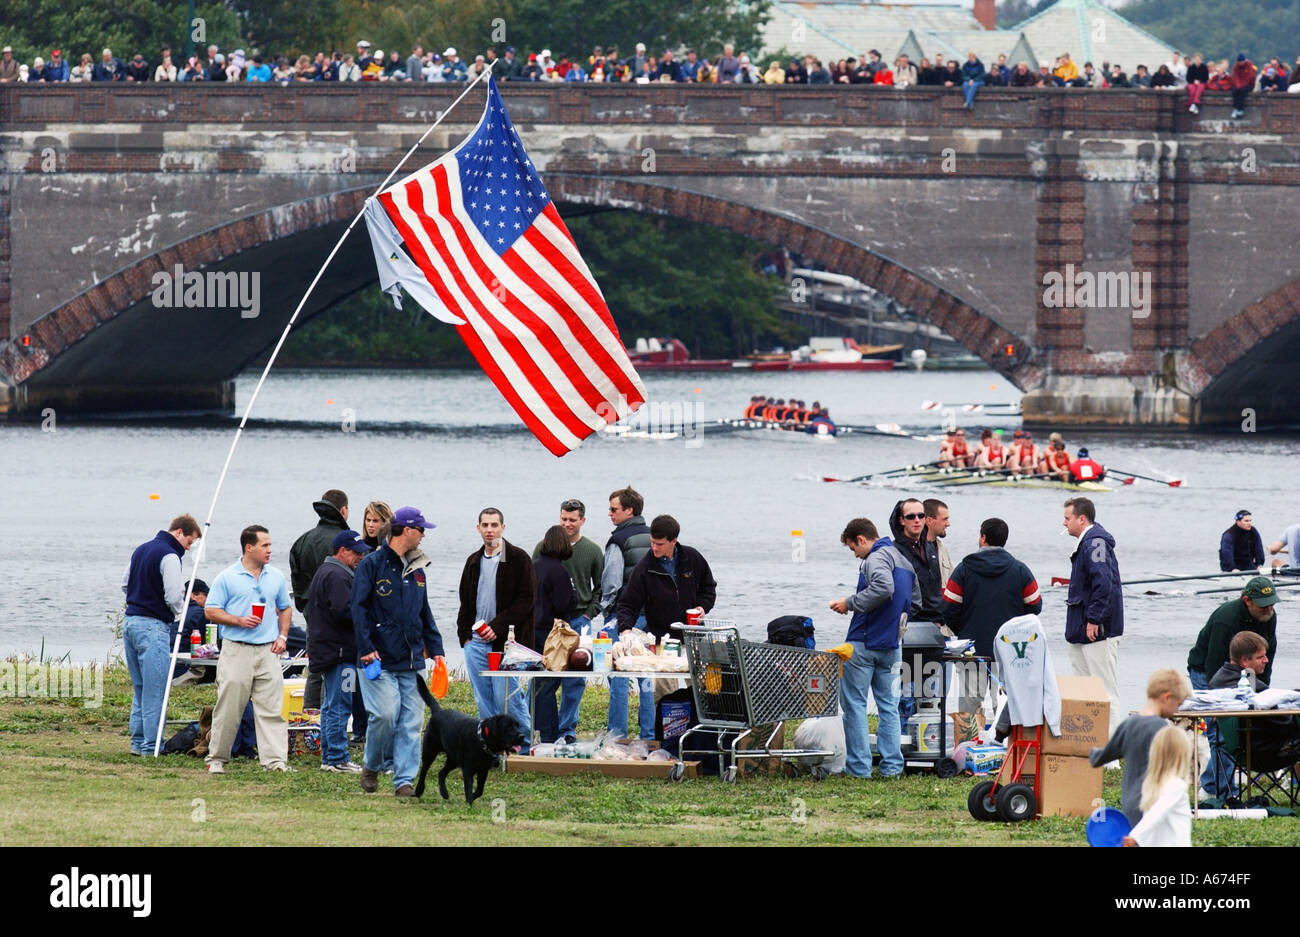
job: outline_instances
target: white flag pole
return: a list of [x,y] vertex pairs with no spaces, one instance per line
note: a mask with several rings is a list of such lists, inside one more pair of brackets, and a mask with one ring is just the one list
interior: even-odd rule
[[[364,205],[340,237],[311,282],[274,347],[248,402],[225,459],[203,527],[198,551],[192,567],[180,616],[180,624],[183,625],[191,600],[194,581],[203,558],[208,532],[215,509],[237,446],[261,389],[293,326],[319,281],[352,230],[365,214]],[[482,79],[491,75],[491,69],[486,69],[473,79],[447,109],[440,114],[402,158],[376,190],[376,194],[382,191],[433,130],[442,122]],[[178,627],[168,671],[155,742],[154,757],[160,755],[171,685],[171,678],[179,653],[182,629]]]

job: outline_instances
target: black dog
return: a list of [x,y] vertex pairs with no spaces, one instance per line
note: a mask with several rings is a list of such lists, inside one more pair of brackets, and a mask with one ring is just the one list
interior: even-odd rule
[[515,718],[501,714],[480,721],[458,711],[441,708],[421,679],[416,684],[432,713],[423,738],[421,768],[415,791],[416,798],[424,793],[426,776],[435,758],[441,753],[446,752],[446,760],[438,775],[439,790],[444,800],[450,799],[446,784],[447,775],[455,768],[462,770],[467,804],[482,796],[487,775],[503,752],[519,750],[525,738]]

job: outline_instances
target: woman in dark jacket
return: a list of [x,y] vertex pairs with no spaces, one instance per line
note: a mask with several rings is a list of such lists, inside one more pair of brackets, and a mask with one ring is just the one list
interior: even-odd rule
[[[556,525],[548,529],[540,544],[540,554],[534,562],[536,589],[534,612],[534,646],[537,651],[542,651],[555,619],[569,621],[577,616],[578,597],[569,572],[563,564],[574,552],[563,527]],[[560,713],[564,710],[566,736],[575,733],[578,707],[585,685],[580,679],[542,678],[534,681],[534,711],[535,727],[544,743],[555,742],[560,733]],[[557,707],[556,690],[561,690],[561,700]]]
[[917,81],[918,86],[932,86],[940,84],[939,77],[937,72],[927,57],[922,57],[917,70],[918,74]]
[[964,95],[964,105],[966,109],[973,109],[974,99],[979,87],[985,84],[986,78],[986,70],[974,51],[968,53],[968,61],[961,67],[962,87]]
[[1187,70],[1187,89],[1189,101],[1188,110],[1192,113],[1198,113],[1202,96],[1208,85],[1210,75],[1208,67],[1203,63],[1202,55],[1197,52]]
[[1166,64],[1161,64],[1152,79],[1150,87],[1155,88],[1170,88],[1174,87],[1176,83],[1173,75]]

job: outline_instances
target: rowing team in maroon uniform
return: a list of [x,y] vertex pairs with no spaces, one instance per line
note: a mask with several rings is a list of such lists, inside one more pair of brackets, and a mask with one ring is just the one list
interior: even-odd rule
[[1016,430],[1010,443],[1005,445],[999,435],[986,428],[982,433],[979,445],[973,448],[967,443],[964,430],[956,429],[947,432],[941,445],[938,466],[1002,471],[1049,476],[1068,482],[1098,482],[1105,477],[1104,467],[1090,458],[1087,448],[1080,448],[1075,459],[1071,461],[1060,433],[1052,433],[1046,446],[1041,448],[1035,445],[1030,431]]

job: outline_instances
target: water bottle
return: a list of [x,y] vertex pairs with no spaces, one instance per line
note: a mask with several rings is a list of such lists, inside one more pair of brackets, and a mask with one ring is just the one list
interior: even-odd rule
[[515,635],[515,627],[513,624],[509,626],[507,643],[515,643],[516,640]]
[[190,651],[191,657],[197,657],[197,653],[201,643],[199,633],[193,630],[190,635]]
[[1239,678],[1237,689],[1239,693],[1248,692],[1252,691],[1252,686],[1249,671],[1243,669]]

